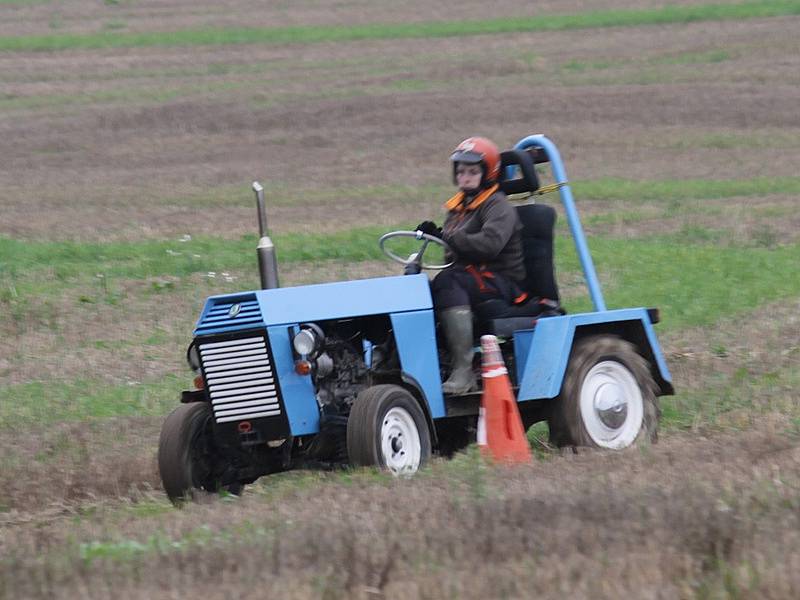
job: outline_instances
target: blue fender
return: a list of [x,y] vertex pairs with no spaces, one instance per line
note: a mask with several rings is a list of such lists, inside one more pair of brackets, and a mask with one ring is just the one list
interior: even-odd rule
[[436,419],[446,415],[441,383],[433,310],[420,311],[391,314],[391,321],[404,379],[410,380],[423,396],[428,414],[431,419]]
[[637,346],[639,351],[650,363],[654,378],[660,389],[662,395],[673,393],[672,380],[646,308],[633,308],[544,318],[539,320],[533,330],[517,331],[514,336],[517,372],[517,379],[519,383],[518,402],[555,398],[560,392],[576,333],[604,333],[618,335]]

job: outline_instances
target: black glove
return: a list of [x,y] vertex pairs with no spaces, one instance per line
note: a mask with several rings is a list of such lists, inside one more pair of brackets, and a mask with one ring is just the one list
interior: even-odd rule
[[442,235],[442,230],[439,226],[438,228],[435,223],[431,221],[424,221],[418,225],[415,229],[424,233],[441,239]]

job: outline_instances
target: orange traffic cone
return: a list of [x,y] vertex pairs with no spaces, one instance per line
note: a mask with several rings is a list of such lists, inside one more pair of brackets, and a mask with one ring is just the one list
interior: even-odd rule
[[483,453],[496,461],[510,463],[530,463],[532,459],[516,400],[514,396],[496,336],[485,335],[481,337],[483,391],[479,416],[477,438]]

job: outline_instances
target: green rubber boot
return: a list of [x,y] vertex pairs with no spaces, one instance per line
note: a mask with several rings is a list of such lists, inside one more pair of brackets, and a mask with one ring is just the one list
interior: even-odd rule
[[477,389],[475,377],[472,369],[473,351],[473,329],[472,312],[469,306],[459,306],[442,310],[440,317],[451,358],[452,371],[449,377],[443,384],[442,389],[445,394],[463,394]]

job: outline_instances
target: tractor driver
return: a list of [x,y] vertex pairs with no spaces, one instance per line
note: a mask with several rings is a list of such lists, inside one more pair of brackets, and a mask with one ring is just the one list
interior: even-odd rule
[[446,394],[462,394],[476,389],[476,380],[472,369],[473,349],[473,320],[472,307],[485,300],[500,298],[512,303],[522,302],[527,295],[520,292],[520,284],[525,276],[520,222],[516,212],[498,185],[501,166],[499,148],[487,138],[473,137],[460,142],[449,158],[453,166],[453,181],[459,191],[443,205],[448,210],[443,227],[439,228],[431,221],[422,222],[416,229],[446,241],[454,253],[447,258],[455,263],[437,275],[432,283],[434,305],[438,313],[452,361],[452,371],[442,386]]

